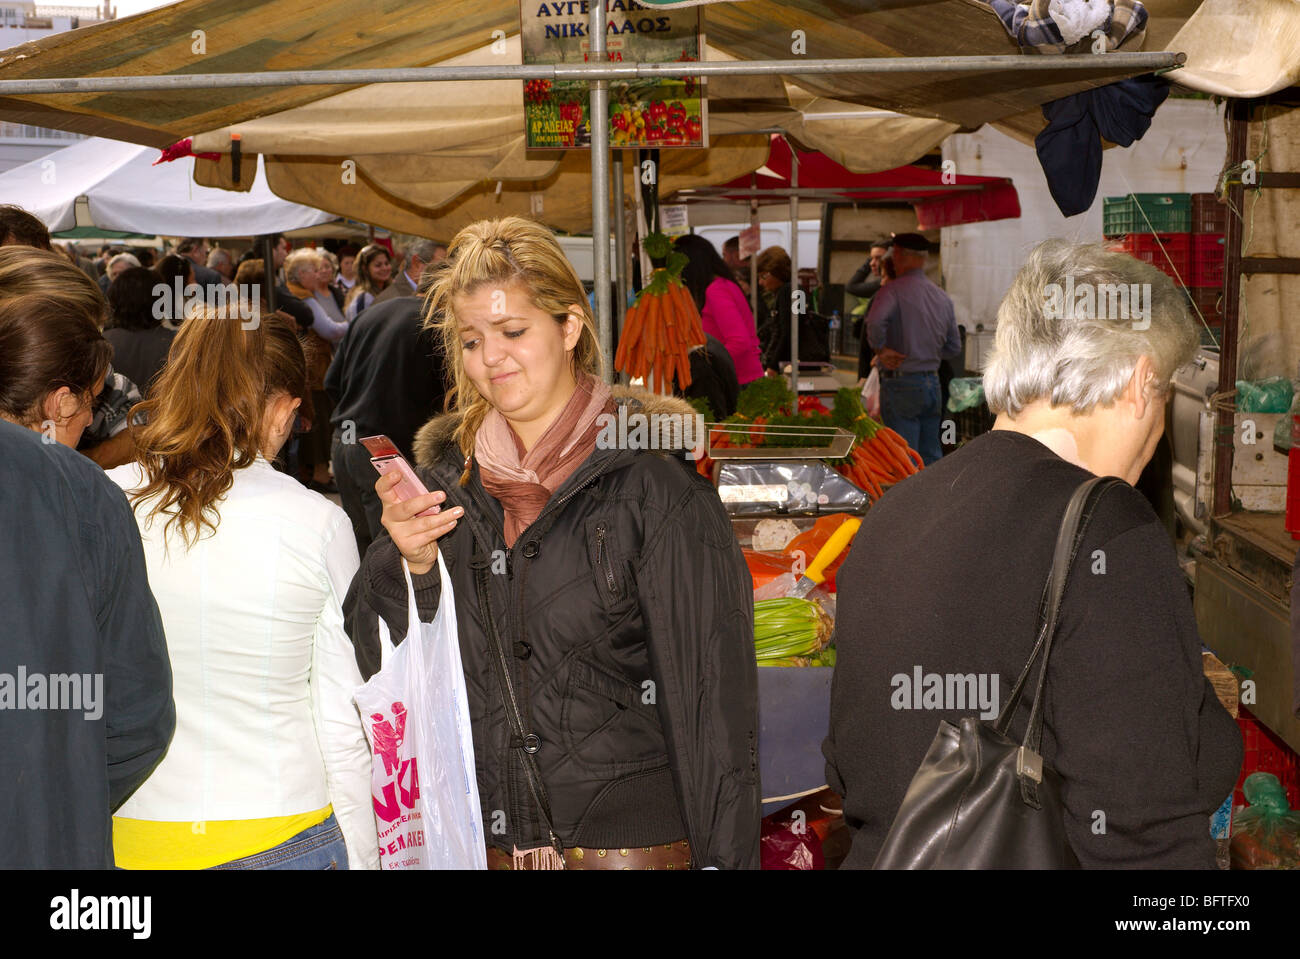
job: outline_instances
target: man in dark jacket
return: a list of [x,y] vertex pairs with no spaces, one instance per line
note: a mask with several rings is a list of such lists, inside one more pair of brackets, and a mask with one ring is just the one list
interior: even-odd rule
[[441,406],[445,390],[442,354],[434,333],[421,330],[422,299],[412,294],[373,304],[358,316],[339,343],[323,384],[335,405],[330,419],[334,428],[331,450],[333,471],[343,507],[350,518],[360,554],[364,555],[371,541],[379,534],[382,506],[373,488],[378,475],[360,438],[385,433],[409,461],[413,459],[412,444],[416,432]]
[[149,586],[137,525],[123,494],[94,463],[60,444],[44,443],[40,433],[0,420],[0,571],[0,603],[5,611],[5,626],[0,631],[0,828],[0,868],[109,868],[114,864],[110,815],[147,777],[164,754],[175,726],[171,670],[161,620]]

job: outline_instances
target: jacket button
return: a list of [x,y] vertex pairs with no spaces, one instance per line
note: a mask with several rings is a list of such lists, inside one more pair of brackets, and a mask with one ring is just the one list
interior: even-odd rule
[[531,645],[525,642],[516,642],[513,646],[513,652],[517,659],[524,660],[528,659],[531,655]]
[[538,752],[540,748],[540,738],[534,734],[530,734],[524,737],[523,744],[524,751],[529,754],[534,754]]
[[539,544],[535,541],[530,541],[523,546],[523,555],[529,559],[535,558],[540,552]]

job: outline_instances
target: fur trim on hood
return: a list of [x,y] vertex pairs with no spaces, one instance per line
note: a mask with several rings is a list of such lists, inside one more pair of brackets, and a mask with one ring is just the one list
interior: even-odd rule
[[[417,467],[426,469],[432,467],[454,443],[454,433],[463,415],[458,411],[436,415],[426,422],[417,433],[412,444]],[[676,397],[657,394],[638,387],[614,385],[610,388],[613,398],[619,406],[628,406],[629,414],[694,416],[697,412],[689,403]]]

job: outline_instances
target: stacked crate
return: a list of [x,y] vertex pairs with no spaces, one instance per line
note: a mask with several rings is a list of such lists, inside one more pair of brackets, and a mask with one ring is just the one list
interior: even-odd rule
[[1191,279],[1188,285],[1189,298],[1208,324],[1216,330],[1221,326],[1225,254],[1226,206],[1219,203],[1213,193],[1192,194],[1192,248]]
[[1225,207],[1218,203],[1213,193],[1187,194],[1136,193],[1121,197],[1106,197],[1103,206],[1103,232],[1113,250],[1125,252],[1154,266],[1172,277],[1184,291],[1195,315],[1198,311],[1210,327],[1217,330],[1221,323],[1221,296],[1224,262]]

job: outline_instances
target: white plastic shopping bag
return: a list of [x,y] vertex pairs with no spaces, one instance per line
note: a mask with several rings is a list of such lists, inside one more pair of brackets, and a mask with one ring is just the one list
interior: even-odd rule
[[863,407],[867,414],[874,418],[880,418],[880,378],[878,368],[873,365],[862,391],[862,397]]
[[408,632],[400,647],[394,647],[386,624],[380,616],[381,670],[354,694],[372,750],[372,794],[377,826],[381,869],[486,869],[486,853],[465,684],[460,654],[453,588],[440,552],[437,561],[441,584],[438,611],[432,624],[420,623],[409,568],[402,562],[408,593]]

